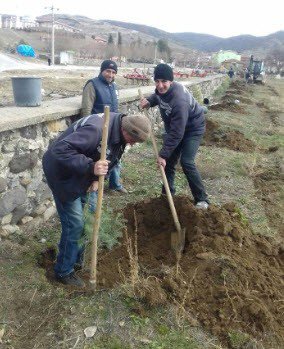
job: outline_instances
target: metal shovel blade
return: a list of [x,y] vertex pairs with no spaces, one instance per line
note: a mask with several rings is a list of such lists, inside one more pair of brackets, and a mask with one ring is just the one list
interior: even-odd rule
[[180,232],[176,231],[171,232],[171,249],[177,254],[183,252],[185,244],[185,228],[181,228]]

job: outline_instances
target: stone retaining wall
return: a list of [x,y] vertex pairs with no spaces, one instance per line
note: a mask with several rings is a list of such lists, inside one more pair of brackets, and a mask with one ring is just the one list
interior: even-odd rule
[[[78,97],[46,102],[39,108],[25,108],[9,107],[0,109],[0,147],[1,151],[0,158],[0,236],[7,236],[12,233],[16,233],[27,228],[34,228],[54,215],[56,211],[50,190],[45,182],[41,165],[42,156],[49,144],[59,133],[63,131],[78,117],[82,97]],[[195,80],[191,82],[182,82],[191,90],[193,85],[198,85],[204,97],[210,97],[214,90],[219,87],[224,79],[223,75],[209,78]],[[137,88],[120,91],[120,111],[138,112],[138,93]],[[141,87],[143,94],[147,95],[153,90],[153,86]],[[157,109],[152,115],[158,115]]]

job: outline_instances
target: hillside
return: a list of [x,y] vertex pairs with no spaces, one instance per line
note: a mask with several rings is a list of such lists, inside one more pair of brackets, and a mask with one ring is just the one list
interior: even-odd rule
[[[118,56],[125,57],[131,62],[154,63],[155,59],[162,59],[169,62],[175,58],[178,64],[183,65],[195,66],[197,61],[202,62],[207,62],[209,53],[221,50],[233,50],[246,55],[255,54],[256,57],[265,58],[271,55],[271,62],[282,61],[282,55],[284,44],[284,30],[262,37],[257,37],[249,35],[243,35],[224,39],[209,34],[187,33],[170,33],[153,27],[125,22],[106,20],[96,20],[83,16],[72,16],[65,14],[55,14],[55,21],[80,30],[80,33],[73,33],[62,30],[56,30],[55,53],[68,50],[76,52],[81,61],[75,63],[83,65],[93,64],[92,59],[101,59]],[[51,33],[49,28],[38,29],[32,31],[8,29],[0,29],[0,50],[5,52],[14,53],[18,43],[25,43],[34,47],[39,57],[45,59],[51,50]],[[161,52],[157,49],[157,41],[161,39],[167,42],[167,49]],[[111,34],[114,45],[101,44],[97,37],[108,40]],[[123,44],[119,48],[117,44],[119,33]],[[51,14],[37,18],[51,20]]]
[[156,37],[160,39],[166,39],[174,41],[200,51],[211,52],[222,50],[233,50],[241,52],[251,49],[257,49],[261,48],[265,50],[269,49],[277,42],[284,44],[284,31],[280,31],[266,36],[258,37],[250,35],[243,35],[227,38],[222,38],[207,34],[191,33],[187,32],[181,33],[170,33],[151,27],[144,25],[123,22],[110,20],[104,20],[107,22],[117,26],[126,28],[130,30],[136,30]]
[[[109,34],[116,35],[120,31],[127,43],[138,38],[138,36],[144,41],[151,41],[161,39],[167,40],[172,45],[180,47],[192,49],[205,52],[213,52],[221,50],[232,50],[242,52],[249,50],[267,51],[272,48],[277,44],[284,45],[284,31],[280,31],[266,36],[258,37],[250,35],[243,35],[227,38],[222,38],[208,34],[192,33],[188,32],[180,33],[171,33],[146,25],[105,19],[100,21],[91,19],[83,16],[72,16],[64,14],[56,15],[56,20],[83,30],[87,34],[103,35],[107,38]],[[46,15],[39,18],[46,18],[51,15]]]

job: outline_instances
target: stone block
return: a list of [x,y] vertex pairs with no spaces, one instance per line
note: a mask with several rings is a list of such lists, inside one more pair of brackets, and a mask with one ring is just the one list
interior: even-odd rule
[[28,169],[31,169],[35,167],[38,161],[38,154],[35,152],[26,152],[28,153],[17,155],[16,153],[10,162],[9,164],[10,170],[13,173],[19,173],[24,171]]
[[26,198],[26,193],[24,189],[22,188],[15,188],[13,189],[5,192],[5,193],[0,200],[0,217],[2,217],[10,213],[17,207],[21,205],[25,202]]
[[44,217],[44,221],[47,221],[56,214],[56,208],[52,206],[53,207],[49,207],[45,212],[44,215],[43,219]]
[[25,127],[20,129],[20,133],[21,137],[28,139],[34,139],[32,140],[36,139],[37,135],[37,131],[36,126],[27,126],[29,127]]
[[58,120],[52,121],[47,124],[48,130],[50,132],[61,132],[66,130],[67,128],[66,122],[63,118],[62,120]]
[[0,193],[4,192],[6,190],[7,186],[7,180],[5,178],[1,178],[0,176]]
[[29,216],[25,216],[21,219],[21,223],[24,224],[25,224],[33,220],[33,217]]
[[12,217],[13,216],[12,213],[9,214],[3,217],[1,223],[2,225],[6,225],[11,223]]

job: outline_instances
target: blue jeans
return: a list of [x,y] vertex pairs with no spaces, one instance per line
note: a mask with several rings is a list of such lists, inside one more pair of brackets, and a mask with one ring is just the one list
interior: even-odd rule
[[[195,163],[195,159],[200,143],[202,139],[203,135],[198,135],[196,136],[185,136],[181,142],[178,146],[174,151],[169,159],[167,159],[165,170],[166,177],[167,177],[170,189],[173,195],[175,192],[174,182],[175,174],[175,168],[177,163],[180,157],[180,162],[184,173],[186,177],[193,196],[195,201],[195,203],[201,201],[209,201],[200,175],[196,167]],[[163,187],[162,192],[165,193],[165,189]]]
[[57,210],[61,223],[61,238],[58,247],[59,247],[59,251],[54,269],[56,276],[63,277],[74,271],[74,267],[75,263],[82,263],[84,249],[85,245],[83,240],[84,224],[84,218],[83,211],[88,198],[88,208],[90,212],[95,212],[97,197],[97,192],[91,192],[88,196],[85,195],[72,201],[63,202],[58,199],[55,194],[53,194]]
[[116,165],[110,170],[109,175],[109,189],[115,190],[119,190],[123,187],[121,183],[120,182],[120,174],[121,166],[119,162],[117,165]]

